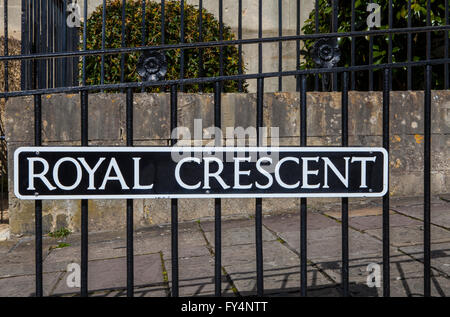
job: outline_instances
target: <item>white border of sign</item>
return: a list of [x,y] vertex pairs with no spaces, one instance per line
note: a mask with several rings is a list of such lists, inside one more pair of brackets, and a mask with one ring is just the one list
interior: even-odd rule
[[[25,200],[43,200],[92,199],[158,199],[221,198],[296,198],[319,197],[382,197],[388,192],[388,153],[384,148],[376,147],[270,147],[19,147],[14,154],[14,193],[17,198]],[[281,152],[379,152],[383,153],[384,162],[383,171],[383,191],[376,193],[311,193],[307,194],[303,193],[263,194],[259,193],[251,194],[194,194],[154,195],[57,195],[22,196],[18,193],[18,155],[23,152],[173,152],[213,152],[217,151],[230,152],[256,152],[261,151],[268,153],[276,151]]]

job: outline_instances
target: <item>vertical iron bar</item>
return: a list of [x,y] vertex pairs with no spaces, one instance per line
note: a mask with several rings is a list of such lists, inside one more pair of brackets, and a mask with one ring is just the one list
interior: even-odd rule
[[[164,45],[166,41],[165,36],[165,0],[161,0],[161,44]],[[165,90],[168,88],[164,87],[162,89],[163,91],[167,91]]]
[[[88,200],[84,199],[81,202],[81,297],[88,297]],[[88,91],[82,91],[81,94],[81,146],[88,146]]]
[[[300,198],[300,212],[301,216],[300,223],[300,241],[301,245],[300,250],[301,282],[301,296],[306,297],[307,295],[307,198]],[[305,75],[301,75],[300,98],[301,107],[300,112],[300,147],[307,147],[307,79]]]
[[[62,2],[56,2],[55,5],[54,20],[55,18],[55,51],[57,52],[61,52],[62,50],[62,39],[61,41],[62,35],[61,16],[62,16],[61,12],[62,8]],[[63,86],[61,76],[62,78],[62,58],[56,58],[55,61],[55,87],[59,87]]]
[[[320,21],[318,20],[320,19],[319,12],[320,8],[319,6],[320,2],[319,1],[321,0],[315,0],[315,34],[319,33],[320,29],[319,24]],[[315,74],[315,78],[314,89],[315,91],[319,91],[319,75],[317,74]],[[322,76],[328,76],[328,74],[322,74]]]
[[[301,7],[300,0],[297,0],[296,5],[296,35],[299,36],[301,32],[301,22],[300,13]],[[296,70],[300,70],[300,42],[298,39],[296,42]],[[300,76],[296,76],[296,91],[300,91],[300,83],[301,79]]]
[[[133,234],[133,200],[128,198],[126,202],[127,208],[127,297],[134,297],[134,257]],[[133,146],[133,88],[127,88],[126,95],[126,138],[127,146],[129,147]]]
[[431,296],[431,229],[430,225],[431,219],[430,209],[431,199],[431,179],[430,175],[431,171],[431,99],[432,77],[432,66],[427,64],[426,69],[425,105],[424,116],[424,296],[427,297]]
[[141,37],[142,35],[141,41],[141,45],[144,46],[146,45],[146,0],[142,0],[141,8],[142,14],[142,19],[141,24],[142,22],[141,29]]
[[[43,53],[47,53],[48,51],[48,45],[47,41],[48,27],[47,18],[48,12],[48,8],[47,4],[48,0],[42,0],[41,9],[41,44],[41,52]],[[42,62],[40,72],[42,75],[42,82],[41,87],[44,88],[49,88],[47,81],[47,67],[48,59],[44,59],[40,62]]]
[[[198,19],[199,37],[198,42],[203,42],[203,0],[199,0],[199,12]],[[204,76],[203,57],[203,50],[201,47],[199,50],[199,77],[203,77]],[[199,83],[199,89],[202,93],[204,87],[203,83]]]
[[[220,297],[222,293],[221,284],[222,283],[221,278],[222,274],[221,269],[221,257],[222,253],[221,246],[221,199],[217,198],[215,200],[215,261],[215,296]],[[222,92],[221,82],[216,82],[214,92],[214,124],[216,128],[221,128],[221,90]],[[221,146],[222,140],[217,140],[217,136],[215,135],[216,140],[215,141],[215,146]]]
[[[48,52],[54,52],[53,49],[53,27],[54,29],[53,20],[53,11],[54,13],[53,1],[50,0],[48,3]],[[53,66],[53,59],[51,58],[49,59],[48,60],[48,71],[49,69],[47,76],[48,88],[53,88],[53,71],[54,73]]]
[[[219,40],[222,41],[223,41],[223,0],[219,0]],[[224,69],[223,50],[223,46],[220,46],[219,49],[219,75],[222,76],[224,75]],[[223,85],[218,85],[222,88],[223,88]]]
[[[341,217],[342,233],[342,266],[341,270],[342,280],[342,290],[343,296],[348,297],[349,295],[349,250],[348,207],[348,198],[344,197],[342,200],[342,204],[341,209],[342,213]],[[342,128],[342,147],[348,147],[348,73],[344,71],[343,75],[342,82],[343,87],[342,94],[342,107],[341,111],[342,122],[341,120]]]
[[[449,84],[450,79],[449,70],[449,63],[445,63],[444,68],[444,78],[445,76],[444,84],[444,88],[449,90],[450,86],[450,82]],[[449,57],[449,32],[450,31],[446,30],[444,35],[445,37],[444,45],[445,49],[444,56],[447,60]],[[449,0],[445,0],[445,23],[446,25],[450,25],[449,14]]]
[[[427,60],[430,60],[431,58],[431,33],[432,32],[428,31],[426,33],[426,56]],[[427,26],[431,26],[431,0],[428,0],[427,3],[427,13],[426,22]]]
[[[238,3],[238,40],[242,40],[242,0],[239,0]],[[238,71],[239,75],[243,75],[243,65],[242,48],[242,44],[238,44],[238,56],[239,54],[238,61]],[[243,83],[242,79],[239,79],[238,84],[238,90],[239,92],[243,92]]]
[[[105,49],[105,45],[106,27],[106,0],[103,0],[102,8],[103,6],[102,13],[102,30],[101,49],[103,50]],[[105,56],[103,53],[101,56],[101,85],[105,84],[104,83],[105,67]]]
[[[424,296],[427,297],[431,296],[431,233],[430,220],[431,182],[430,176],[431,168],[431,100],[432,78],[432,66],[427,64],[425,74],[425,90],[424,131],[424,210]],[[427,60],[431,60],[431,31],[426,33],[427,37],[426,46],[426,54]],[[431,0],[427,0],[427,26],[431,26]]]
[[[21,54],[24,55],[27,51],[25,43],[29,43],[28,40],[28,6],[26,2],[26,0],[22,0],[21,3],[21,34],[22,32],[21,39]],[[25,65],[27,64],[27,61],[22,60],[21,63],[21,90],[25,90],[26,88],[27,69]]]
[[[410,62],[412,61],[412,34],[410,31],[407,35],[407,61]],[[407,70],[407,88],[408,90],[412,90],[412,67],[408,65]],[[408,0],[408,17],[407,22],[408,28],[412,28],[412,17],[411,0]]]
[[[36,297],[43,297],[43,279],[42,246],[42,200],[35,200],[35,250],[36,284]],[[35,142],[35,146],[41,146],[42,142],[42,128],[41,126],[42,122],[41,99],[41,95],[34,95],[34,104]]]
[[[142,17],[141,34],[141,45],[144,46],[146,45],[146,0],[142,0],[141,9],[142,13]],[[143,92],[145,91],[145,87],[141,87],[141,92]]]
[[[352,37],[351,40],[351,67],[355,66],[356,62],[355,56],[356,46],[356,37]],[[355,22],[356,18],[355,5],[355,1],[357,0],[352,0],[351,3],[351,31],[354,32],[355,30]],[[351,90],[355,90],[356,88],[356,75],[355,71],[351,71]]]
[[[263,260],[263,253],[262,230],[262,198],[256,198],[255,222],[256,246],[257,285],[257,296],[263,297],[264,293],[264,283]],[[257,142],[258,146],[262,146],[260,129],[263,125],[263,105],[264,83],[264,78],[257,78],[257,116],[256,120],[257,126]]]
[[[338,15],[339,1],[337,0],[333,0],[333,5],[332,26],[332,31],[333,33],[337,33],[338,31]],[[338,76],[337,72],[333,72],[332,75],[332,90],[334,91],[338,91]],[[337,42],[337,37],[336,40]]]
[[161,44],[165,44],[165,0],[161,0]]
[[[184,13],[185,15],[184,8],[184,0],[180,0],[180,28],[180,43],[184,43],[185,39],[185,32],[184,28],[185,26]],[[181,49],[180,56],[180,79],[184,79],[185,75],[185,54],[184,49]],[[180,85],[180,92],[184,92],[184,84]]]
[[[67,0],[64,0],[63,3],[62,13],[61,17],[62,31],[63,32],[62,43],[63,51],[66,52],[67,50],[67,25],[66,21],[67,5]],[[67,68],[67,58],[63,58],[62,61],[62,78],[61,76],[62,85],[60,86],[69,86],[67,80],[66,72]]]
[[[383,197],[383,230],[383,279],[383,297],[390,297],[390,230],[389,207],[389,180],[387,180],[388,184],[388,191]],[[389,132],[390,104],[391,70],[385,67],[384,72],[383,95],[383,147],[389,154]]]
[[[35,0],[37,13],[36,14],[36,29],[37,35],[39,40],[35,43],[36,47],[36,51],[37,53],[41,53],[43,48],[42,41],[41,42],[42,37],[41,30],[42,23],[41,18],[41,8],[42,0]],[[37,66],[39,70],[36,74],[37,84],[36,88],[43,88],[42,83],[42,71],[43,69],[42,60],[40,59],[36,61]]]
[[[171,248],[172,252],[171,256],[172,268],[172,297],[179,297],[179,292],[178,251],[178,199],[171,199]],[[177,126],[177,103],[178,105],[177,86],[172,84],[171,89],[171,134]],[[171,145],[174,146],[178,140],[171,138]]]
[[[36,4],[36,2],[30,2],[32,3],[31,8],[31,12],[32,22],[29,24],[32,26],[31,43],[31,47],[32,53],[37,53],[38,31],[36,24],[37,24],[38,18],[38,12]],[[31,74],[32,82],[32,88],[37,90],[38,86],[37,71],[38,63],[34,58],[31,65],[32,69],[32,76]]]
[[[126,41],[125,37],[126,37],[125,31],[126,23],[126,0],[122,0],[122,14],[121,18],[122,22],[121,29],[121,46],[122,48],[126,46]],[[121,82],[122,84],[125,80],[125,54],[121,53],[121,62],[120,66],[121,70]]]
[[[391,32],[388,36],[388,62],[389,64],[393,62],[393,40]],[[393,1],[391,0],[389,0],[389,29],[392,29],[393,27]],[[392,80],[390,80],[389,83],[389,89],[392,90]],[[392,74],[393,72],[393,70],[389,70],[391,71]]]
[[[262,231],[262,198],[257,198],[255,202],[255,231],[256,249],[257,283],[257,296],[263,296],[264,292],[264,284],[263,261]],[[263,125],[263,105],[264,83],[264,78],[257,78],[257,114],[256,118],[257,130],[257,142],[258,146],[261,146],[261,139],[260,129]],[[259,39],[262,39],[262,9],[263,7],[262,0],[259,0],[258,9],[258,35]],[[263,70],[262,61],[262,43],[258,42],[258,73],[261,74]]]
[[[83,35],[83,50],[86,51],[87,47],[87,42],[86,44],[87,38],[87,25],[88,21],[87,21],[88,1],[86,0],[84,0],[84,16]],[[86,57],[85,54],[82,58],[82,64],[83,62],[82,71],[82,81],[83,85],[86,85]]]
[[[283,9],[282,0],[278,0],[278,33],[279,37],[282,37],[283,33],[283,28],[282,17]],[[278,71],[281,73],[283,69],[283,60],[282,55],[283,57],[283,51],[282,46],[283,42],[281,40],[278,44],[278,49],[279,53],[278,60]],[[282,92],[283,86],[283,77],[280,75],[278,78],[278,90]],[[298,55],[298,49],[297,52],[297,57]],[[298,21],[297,19],[297,23],[298,25]]]
[[[263,7],[262,0],[259,0],[258,11],[258,38],[261,39],[262,39],[263,34],[262,29],[262,9]],[[262,42],[259,42],[258,45],[258,72],[260,75],[263,71],[262,56],[263,58],[262,51]]]
[[[4,0],[4,52],[3,56],[8,56],[8,5],[8,0]],[[4,90],[5,92],[9,91],[8,76],[8,61],[4,61]]]

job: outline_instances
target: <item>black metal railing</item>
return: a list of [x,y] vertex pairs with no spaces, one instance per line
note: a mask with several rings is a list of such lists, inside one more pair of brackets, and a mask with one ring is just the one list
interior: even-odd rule
[[[77,51],[79,46],[78,28],[74,27],[68,27],[67,22],[67,8],[68,0],[27,1],[22,0],[22,23],[21,27],[22,37],[21,55],[44,54]],[[42,59],[37,61],[33,60],[23,60],[21,68],[21,89],[26,90],[38,88],[48,88],[70,86],[78,85],[78,69],[79,57],[75,57]],[[5,7],[7,7],[7,1],[5,1]]]
[[[242,16],[243,9],[242,0],[238,1],[237,39],[223,40],[223,0],[217,0],[220,33],[217,41],[204,42],[202,13],[198,17],[198,40],[186,41],[184,30],[184,1],[180,0],[181,11],[179,43],[167,43],[165,38],[167,25],[165,11],[168,1],[161,0],[161,44],[148,46],[146,36],[146,15],[142,15],[142,45],[138,47],[128,46],[124,9],[122,15],[121,47],[109,48],[105,36],[107,2],[103,1],[103,15],[101,49],[87,49],[87,38],[86,25],[83,30],[81,48],[77,41],[77,29],[66,29],[66,1],[38,0],[30,1],[22,0],[22,55],[9,56],[7,52],[7,41],[5,41],[5,53],[0,59],[8,73],[8,61],[22,60],[22,91],[1,91],[0,97],[34,96],[35,116],[35,146],[42,145],[41,94],[79,93],[81,101],[81,146],[89,146],[88,125],[89,92],[118,90],[126,92],[126,116],[127,146],[133,146],[133,92],[153,87],[170,87],[171,130],[177,127],[177,96],[187,85],[198,84],[201,91],[207,83],[214,85],[214,122],[219,128],[221,123],[221,96],[224,82],[237,81],[240,92],[244,91],[243,81],[256,80],[257,111],[255,115],[258,128],[263,126],[263,104],[265,79],[278,78],[278,91],[283,90],[283,78],[295,77],[300,99],[300,146],[307,146],[307,91],[328,90],[322,82],[330,77],[332,91],[342,90],[342,146],[348,146],[348,90],[371,90],[375,89],[374,72],[382,73],[383,111],[383,147],[389,151],[389,116],[393,71],[406,69],[407,90],[414,89],[413,71],[421,69],[425,75],[424,120],[425,124],[424,139],[424,295],[430,297],[430,192],[431,96],[433,69],[443,68],[444,80],[443,89],[449,89],[449,63],[448,40],[450,31],[448,0],[445,0],[445,22],[440,25],[431,25],[431,1],[427,0],[427,14],[426,25],[413,26],[410,0],[408,3],[407,26],[395,27],[393,21],[393,1],[389,0],[386,28],[357,28],[355,1],[347,2],[334,0],[326,2],[331,6],[330,30],[320,33],[319,10],[325,1],[315,1],[315,34],[302,34],[300,17],[303,9],[297,0],[295,35],[283,35],[283,2],[278,0],[278,36],[263,37],[263,1],[259,0],[254,13],[258,18],[258,36],[254,38],[244,38]],[[125,81],[125,55],[150,51],[169,52],[181,49],[179,78],[167,80],[132,82]],[[340,53],[350,55],[350,64],[331,67],[304,67],[302,62],[307,56],[302,50],[306,41],[338,38],[351,40],[350,49]],[[81,200],[81,296],[88,296],[88,200]],[[264,296],[264,275],[262,225],[262,200],[257,198],[255,214],[257,295]],[[349,247],[348,198],[342,198],[342,291],[344,296],[349,296]],[[171,201],[172,296],[179,296],[178,235],[178,203],[176,199]],[[299,230],[301,245],[300,251],[301,295],[307,296],[307,198],[300,198],[301,223]],[[383,197],[383,296],[390,296],[389,241],[389,193]],[[42,202],[38,200],[35,205],[36,261],[36,296],[43,296],[42,271]],[[133,200],[128,200],[126,205],[127,221],[127,296],[133,296]],[[215,199],[215,296],[221,296],[221,199]],[[204,77],[204,56],[202,52],[208,48],[219,48],[220,63],[218,76]],[[106,58],[109,54],[121,56],[121,82],[106,83]],[[239,70],[237,74],[225,74],[223,59],[223,49],[232,46],[237,47],[239,56]],[[244,73],[243,47],[251,44],[258,44],[257,73]],[[264,71],[264,43],[278,43],[278,71]],[[87,85],[86,59],[92,56],[100,56],[101,79],[100,84]],[[198,50],[200,76],[194,78],[186,77],[185,50]],[[393,60],[393,36],[406,36],[407,45],[406,60]],[[387,58],[384,62],[374,63],[374,39],[387,36]],[[425,34],[426,57],[413,59],[413,38],[414,34]],[[351,30],[339,31],[339,9],[351,5]],[[357,41],[368,37],[368,61],[363,64],[357,63]],[[432,58],[431,53],[432,38],[444,37],[444,56]],[[282,59],[287,53],[297,58],[294,69],[286,69]],[[362,73],[368,74],[368,87],[358,87],[357,76]],[[295,42],[295,49],[291,53],[281,45],[288,42]],[[88,1],[84,0],[84,23],[88,23],[87,7]],[[80,57],[81,61],[81,81],[77,77]],[[142,0],[142,13],[150,1]],[[198,6],[201,13],[205,4],[200,0]],[[6,38],[8,20],[5,14],[5,32]],[[122,0],[123,9],[128,1]],[[178,140],[171,139],[171,146]],[[6,8],[9,1],[3,0]]]

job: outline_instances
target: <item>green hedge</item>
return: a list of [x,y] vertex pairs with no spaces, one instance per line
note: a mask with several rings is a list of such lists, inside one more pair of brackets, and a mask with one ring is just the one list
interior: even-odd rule
[[[114,0],[108,2],[106,8],[106,27],[105,38],[106,48],[121,48],[122,20],[122,0]],[[134,0],[127,0],[126,5],[126,47],[135,47],[142,46],[142,1]],[[146,46],[161,45],[161,4],[151,1],[147,1],[145,10]],[[178,44],[180,40],[181,10],[179,1],[166,1],[165,12],[165,44]],[[88,50],[101,49],[102,35],[102,24],[103,6],[99,5],[87,20],[87,38],[86,45]],[[198,24],[199,10],[191,5],[185,4],[184,12],[185,22],[185,43],[198,42],[199,38]],[[203,77],[219,76],[219,48],[203,48],[203,64],[204,72]],[[121,55],[105,55],[105,83],[119,83],[121,79]],[[212,14],[203,9],[202,13],[203,41],[219,41],[219,23]],[[86,60],[86,84],[91,85],[100,85],[101,67],[101,56],[88,56]],[[200,49],[185,49],[185,78],[195,78],[200,77],[199,71]],[[237,75],[239,71],[238,61],[239,57],[237,48],[233,46],[223,47],[224,75]],[[168,66],[166,80],[180,79],[180,60],[181,50],[167,50],[166,55]],[[130,53],[125,55],[125,82],[136,82],[141,81],[136,69],[136,64],[141,53]],[[226,81],[223,87],[225,92],[238,92],[238,81]],[[230,28],[224,25],[223,32],[223,40],[233,40],[234,36]],[[185,86],[185,92],[198,92],[200,88],[198,84]],[[208,92],[213,92],[213,84],[205,84],[203,91]],[[147,88],[147,91],[158,92],[164,88],[158,87]],[[245,92],[247,89],[247,83],[243,82]]]
[[[393,0],[393,28],[404,28],[408,26],[408,0]],[[393,34],[392,39],[393,43],[392,62],[407,62],[407,34]],[[388,63],[388,35],[382,35],[373,37],[374,47],[373,56],[375,64]],[[330,25],[332,10],[331,0],[319,0],[319,32],[324,33],[329,33],[331,29]],[[427,0],[412,0],[412,27],[426,26],[427,10]],[[351,8],[350,1],[339,1],[338,19],[339,23],[338,32],[351,32]],[[412,38],[412,61],[426,60],[426,33],[413,33]],[[361,31],[368,30],[366,20],[369,13],[365,11],[369,1],[355,0],[355,31]],[[356,65],[368,64],[369,52],[369,37],[357,37],[355,41],[356,52],[355,50]],[[431,17],[432,25],[445,25],[445,1],[431,0]],[[432,58],[444,58],[445,32],[432,32]],[[347,37],[338,38],[341,54],[341,60],[338,66],[351,66],[351,38]],[[407,90],[406,68],[394,68],[392,80],[393,89],[400,90]],[[413,67],[412,89],[424,89],[424,67]],[[433,88],[438,89],[444,88],[444,67],[440,65],[433,67]],[[388,29],[388,0],[375,0],[370,2],[381,4],[381,29]],[[368,71],[361,71],[356,74],[356,81],[357,89],[362,90],[368,89]],[[307,40],[305,46],[306,59],[302,66],[305,69],[314,67],[314,63],[309,54],[315,41]],[[315,9],[310,15],[302,29],[306,35],[315,33]],[[374,71],[374,90],[382,90],[382,71]],[[310,77],[310,85],[314,79]]]

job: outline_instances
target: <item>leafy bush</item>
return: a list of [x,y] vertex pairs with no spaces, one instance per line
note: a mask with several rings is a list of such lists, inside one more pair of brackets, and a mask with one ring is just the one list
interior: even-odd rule
[[[404,62],[408,60],[407,52],[408,34],[392,34],[392,62]],[[388,35],[373,36],[373,60],[374,64],[388,63]],[[393,28],[406,28],[408,24],[408,0],[393,0]],[[331,29],[332,4],[330,0],[319,0],[319,33],[329,33]],[[411,18],[413,27],[426,26],[427,12],[427,0],[412,0],[412,14]],[[351,8],[350,1],[339,1],[338,18],[338,32],[351,32]],[[369,63],[369,37],[355,37],[355,65],[364,65]],[[426,33],[412,33],[412,61],[426,60]],[[367,1],[355,0],[355,31],[369,30],[366,21],[368,14],[366,11]],[[445,25],[445,6],[444,1],[435,1],[431,0],[431,16],[432,26]],[[432,32],[432,58],[444,58],[445,40],[445,31]],[[338,39],[341,53],[341,60],[338,66],[351,66],[351,37],[343,37]],[[394,68],[392,72],[392,84],[394,90],[407,90],[407,72],[406,68]],[[412,72],[412,89],[424,89],[424,67],[413,67]],[[440,89],[444,88],[444,67],[436,65],[433,69],[433,88]],[[381,29],[387,29],[389,24],[388,0],[375,0],[370,2],[381,4]],[[369,76],[368,71],[358,71],[356,75],[356,86],[359,91],[368,89]],[[305,48],[306,59],[302,66],[304,69],[316,67],[309,54],[314,44],[314,40],[306,40]],[[315,34],[315,11],[312,11],[302,30],[307,34]],[[383,77],[382,70],[374,71],[374,90],[381,90]]]
[[[121,48],[122,20],[122,0],[112,0],[107,3],[106,9],[105,48]],[[142,2],[138,0],[127,0],[126,5],[126,47],[137,47],[142,45]],[[146,46],[161,45],[161,4],[151,1],[147,1],[145,11]],[[165,12],[165,44],[176,44],[180,43],[181,15],[180,1],[166,1]],[[88,50],[101,49],[102,35],[102,24],[103,6],[99,5],[87,20],[87,37],[86,46]],[[198,24],[199,10],[192,5],[185,4],[184,12],[185,22],[185,43],[199,42],[199,33]],[[219,48],[202,48],[203,58],[203,77],[219,76]],[[104,83],[119,83],[121,79],[121,55],[105,55]],[[210,12],[203,10],[202,14],[203,42],[219,41],[219,23]],[[185,49],[185,78],[200,78],[200,49]],[[237,48],[232,46],[223,47],[224,75],[237,75],[239,71],[239,57]],[[98,85],[101,81],[101,56],[88,56],[86,60],[86,84],[91,85]],[[166,80],[180,79],[180,60],[181,50],[169,50],[165,52],[168,65]],[[125,82],[136,82],[141,81],[136,69],[137,63],[141,52],[125,54]],[[238,92],[238,81],[228,81],[223,83],[224,92]],[[224,25],[223,30],[223,40],[233,40],[234,36],[230,28]],[[200,92],[199,84],[185,86],[185,92]],[[214,83],[204,84],[203,91],[213,92]],[[164,89],[164,87],[151,87],[146,91],[158,92]],[[244,92],[247,86],[244,81]]]

